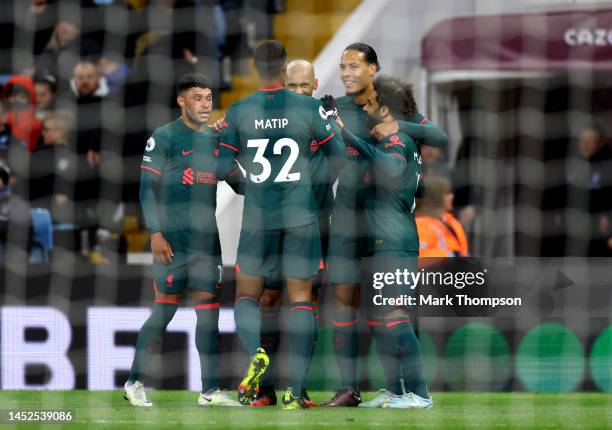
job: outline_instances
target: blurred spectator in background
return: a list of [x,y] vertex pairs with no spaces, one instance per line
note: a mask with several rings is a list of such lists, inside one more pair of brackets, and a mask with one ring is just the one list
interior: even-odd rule
[[3,99],[7,100],[9,112],[6,118],[6,123],[10,126],[12,134],[19,139],[24,141],[29,151],[32,152],[38,147],[41,135],[42,123],[36,116],[36,101],[34,85],[32,79],[26,76],[17,75],[10,78],[3,88]]
[[126,63],[124,58],[118,54],[109,53],[104,55],[100,58],[98,67],[101,78],[101,82],[105,81],[109,91],[109,95],[116,93],[119,88],[124,84],[131,73],[131,69]]
[[71,93],[76,104],[76,128],[77,132],[76,141],[76,152],[81,155],[85,153],[89,167],[93,169],[97,168],[100,162],[101,126],[101,104],[102,98],[108,96],[109,90],[105,79],[101,77],[96,64],[89,60],[80,60],[74,68],[73,76],[70,82]]
[[612,209],[612,154],[606,142],[603,130],[598,124],[589,124],[581,128],[578,136],[575,155],[568,158],[566,166],[565,215],[562,219],[567,235],[566,254],[582,256],[611,256],[612,252],[608,244],[608,238],[612,233],[611,215]]
[[37,74],[46,75],[59,76],[58,64],[62,63],[66,60],[70,62],[74,62],[74,57],[78,58],[79,50],[79,36],[80,32],[76,24],[63,20],[56,23],[48,41],[43,50],[37,57],[35,66]]
[[15,137],[12,132],[11,125],[7,123],[8,109],[8,103],[0,98],[0,159],[8,162],[9,156],[9,151],[12,146],[18,145],[24,148],[26,147],[25,142]]
[[57,93],[57,82],[54,76],[47,75],[43,77],[35,77],[34,80],[36,99],[36,114],[37,118],[44,120],[46,114],[55,109],[55,101]]
[[65,214],[68,201],[72,194],[71,185],[74,181],[75,174],[74,157],[70,150],[69,144],[70,134],[74,124],[74,119],[71,113],[67,111],[56,111],[48,113],[45,119],[43,129],[43,146],[31,155],[29,174],[30,202],[33,207],[45,208],[51,210],[54,221],[65,222],[71,221],[69,216]]
[[91,39],[81,37],[81,33],[77,24],[62,16],[62,20],[56,23],[50,38],[42,52],[37,57],[35,61],[35,74],[44,76],[49,75],[67,80],[75,64],[83,57],[92,57],[99,56],[101,52],[100,47]]
[[31,248],[31,243],[32,237],[29,207],[26,201],[18,196],[14,195],[11,191],[10,178],[11,173],[9,168],[4,162],[0,161],[0,262],[4,262],[8,260],[26,262]]
[[147,16],[148,22],[142,26],[147,29],[137,39],[135,45],[135,57],[133,65],[136,74],[149,83],[147,102],[173,106],[175,98],[173,82],[185,73],[194,72],[201,72],[209,77],[214,88],[220,88],[221,68],[219,63],[221,55],[218,39],[219,30],[210,2],[194,7],[192,2],[181,0],[160,0],[149,6]]
[[13,135],[10,124],[6,123],[6,119],[8,114],[8,102],[0,99],[0,162],[5,163],[11,173],[10,181],[12,186],[12,192],[26,199],[28,196],[28,188],[27,184],[29,155],[26,143]]
[[77,99],[82,98],[88,98],[97,97],[101,98],[109,95],[109,89],[107,81],[105,77],[101,75],[97,65],[93,60],[81,60],[75,65],[72,78],[70,80],[70,88],[73,94]]
[[35,57],[41,54],[45,49],[51,37],[58,19],[57,1],[53,0],[31,0],[28,12],[29,16],[27,22],[34,25],[27,30],[33,29],[33,53]]
[[[101,77],[96,63],[88,59],[80,59],[74,67],[69,91],[58,97],[57,105],[59,109],[71,111],[75,119],[74,138],[69,139],[69,146],[70,152],[74,158],[75,172],[74,177],[75,181],[71,186],[68,200],[70,204],[64,207],[67,212],[63,218],[77,226],[77,231],[83,231],[83,237],[87,236],[88,247],[94,246],[97,240],[96,231],[99,222],[98,209],[100,190],[100,173],[99,168],[101,161],[100,153],[102,134],[102,101],[108,94],[108,87],[105,80]],[[78,239],[72,247],[80,250],[82,241]]]
[[424,180],[425,196],[418,202],[416,213],[416,220],[420,245],[419,257],[435,257],[458,256],[465,257],[469,256],[469,248],[467,239],[463,228],[459,221],[452,215],[453,203],[453,195],[450,181],[446,178],[433,175],[425,175]]

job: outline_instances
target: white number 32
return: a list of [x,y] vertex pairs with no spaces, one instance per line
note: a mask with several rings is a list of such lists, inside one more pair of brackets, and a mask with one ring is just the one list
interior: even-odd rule
[[[301,176],[301,172],[290,172],[299,155],[299,147],[297,142],[289,138],[282,138],[274,143],[273,150],[273,155],[281,155],[284,148],[289,146],[290,153],[288,158],[273,181],[275,182],[288,182],[299,181]],[[252,182],[259,183],[266,181],[270,177],[272,170],[270,162],[264,155],[269,139],[250,139],[247,143],[247,147],[252,147],[257,148],[253,162],[261,165],[262,171],[258,174],[250,173],[249,177]]]

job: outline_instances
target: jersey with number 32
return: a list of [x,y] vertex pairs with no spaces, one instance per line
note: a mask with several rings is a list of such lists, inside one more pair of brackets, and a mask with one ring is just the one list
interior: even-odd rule
[[288,228],[306,225],[316,222],[317,211],[308,164],[318,145],[323,145],[335,135],[319,102],[311,97],[295,94],[284,88],[260,90],[248,97],[237,102],[231,106],[226,115],[226,125],[220,137],[220,146],[231,149],[247,172],[243,218],[243,228],[262,230]]

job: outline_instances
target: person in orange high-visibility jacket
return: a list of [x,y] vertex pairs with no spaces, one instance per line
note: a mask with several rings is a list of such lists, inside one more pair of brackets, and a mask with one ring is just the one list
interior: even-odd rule
[[469,246],[465,232],[460,222],[450,212],[453,208],[453,196],[450,181],[445,178],[427,174],[424,179],[425,196],[417,205],[416,220],[420,245],[419,257],[443,257],[456,256],[465,257],[469,256]]

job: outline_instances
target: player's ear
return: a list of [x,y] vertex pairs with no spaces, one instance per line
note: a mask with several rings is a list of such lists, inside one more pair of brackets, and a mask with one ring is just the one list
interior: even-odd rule
[[177,103],[182,109],[185,105],[185,100],[183,95],[178,95],[177,98]]
[[390,111],[387,106],[380,106],[379,110],[379,114],[383,117],[385,117],[389,115],[390,113]]
[[376,64],[372,63],[368,65],[369,71],[370,76],[374,76],[375,75],[377,71],[377,67]]
[[314,82],[313,83],[313,89],[316,90],[317,90],[319,86],[318,79],[315,78]]

